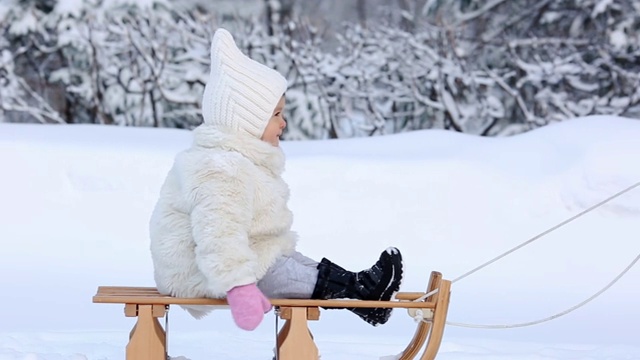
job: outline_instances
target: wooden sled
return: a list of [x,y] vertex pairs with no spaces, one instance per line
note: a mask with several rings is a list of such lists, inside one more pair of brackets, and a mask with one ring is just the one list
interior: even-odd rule
[[[319,320],[320,308],[368,307],[387,308],[405,308],[412,318],[421,318],[412,339],[399,357],[402,360],[414,359],[424,347],[420,360],[433,360],[437,355],[444,332],[448,308],[451,282],[443,279],[441,273],[433,271],[426,292],[401,292],[396,295],[396,299],[391,301],[277,299],[270,299],[280,318],[287,320],[278,333],[276,348],[279,360],[318,360],[318,351],[308,326],[308,320]],[[211,305],[229,308],[225,299],[190,298],[179,298],[161,295],[154,287],[126,287],[100,286],[93,298],[94,303],[124,304],[124,312],[126,317],[137,317],[137,321],[130,333],[126,354],[126,360],[167,360],[166,332],[157,319],[165,316],[170,305]],[[439,291],[422,301],[414,301],[436,289]]]

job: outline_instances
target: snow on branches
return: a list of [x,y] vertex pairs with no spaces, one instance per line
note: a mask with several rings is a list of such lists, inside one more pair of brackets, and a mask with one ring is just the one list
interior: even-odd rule
[[[333,38],[293,12],[295,1],[268,0],[268,21],[237,17],[231,19],[207,12],[172,9],[168,1],[149,0],[143,1],[64,0],[46,8],[36,0],[15,2],[11,7],[0,3],[3,36],[0,40],[0,108],[5,121],[72,122],[190,128],[200,125],[200,99],[208,71],[208,49],[212,34],[218,26],[230,27],[244,52],[283,73],[289,81],[287,113],[288,125],[286,139],[332,138],[377,135],[429,128],[439,128],[479,135],[510,135],[552,122],[589,114],[612,114],[640,118],[640,0],[470,0],[444,1],[402,0],[400,10],[388,6],[382,9],[387,20],[368,21],[368,25],[344,24]],[[287,9],[287,14],[275,14],[280,9]]]
[[[13,77],[25,79],[26,84],[35,83],[39,89],[57,89],[62,98],[43,94],[44,98],[60,111],[58,117],[69,123],[94,123],[136,126],[177,127],[189,128],[198,123],[200,116],[199,103],[208,66],[208,47],[212,24],[195,18],[194,14],[176,13],[158,1],[129,4],[124,1],[91,2],[79,0],[76,8],[64,6],[45,14],[34,6],[24,8],[23,12],[13,11],[5,15],[9,24],[22,23],[17,33],[13,25],[5,29],[6,43],[1,49],[11,52],[20,64],[10,71]],[[30,20],[33,15],[38,19],[34,22]]]

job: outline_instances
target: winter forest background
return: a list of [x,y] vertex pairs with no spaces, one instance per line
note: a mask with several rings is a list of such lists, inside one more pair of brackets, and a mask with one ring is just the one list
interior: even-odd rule
[[591,114],[611,114],[640,119],[640,0],[188,0],[0,0],[0,122],[83,123],[130,126],[192,128],[200,124],[200,99],[208,73],[210,39],[215,29],[222,26],[231,30],[242,49],[252,57],[279,70],[289,79],[286,140],[319,139],[378,135],[430,128],[438,128],[478,135],[496,136],[520,133],[553,122]]

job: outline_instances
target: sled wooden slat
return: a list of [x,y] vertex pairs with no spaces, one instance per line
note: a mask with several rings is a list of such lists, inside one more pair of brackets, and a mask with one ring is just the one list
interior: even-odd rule
[[421,358],[421,360],[434,360],[437,354],[443,337],[450,296],[451,281],[440,281],[439,291],[437,295],[437,303],[442,304],[442,306],[436,307],[433,319],[432,327],[426,349]]
[[[121,295],[126,295],[135,294],[139,293],[151,296],[162,297],[168,297],[165,295],[163,295],[158,292],[157,288],[153,287],[144,287],[122,286],[100,286],[95,296]],[[411,301],[416,299],[420,297],[426,293],[420,292],[400,292],[396,294],[396,300],[406,300]],[[201,300],[219,300],[217,299],[198,299]]]
[[100,287],[97,293],[105,296],[114,295],[126,295],[128,296],[134,294],[142,294],[148,296],[163,296],[158,293],[157,289],[150,290],[138,289],[134,288],[112,287]]
[[[418,353],[424,344],[431,328],[431,322],[422,321],[418,326],[411,342],[407,346],[399,358],[401,360],[413,359]],[[432,273],[427,289],[426,293],[429,293],[437,288],[441,282],[443,276],[439,273]],[[433,301],[434,295],[432,295],[425,300],[429,301]]]
[[[413,301],[419,298],[424,295],[426,294],[422,292],[400,292],[396,294],[395,298],[398,300],[402,300]],[[427,293],[430,292],[429,290]]]
[[[430,302],[390,301],[372,301],[350,300],[319,300],[297,299],[270,299],[271,305],[276,306],[307,307],[316,307],[339,308],[345,307],[356,308],[367,308],[371,307],[386,308],[435,308],[435,303]],[[226,300],[222,299],[186,298],[178,298],[167,296],[163,296],[147,295],[139,293],[133,293],[129,295],[118,294],[106,295],[98,293],[94,298],[93,303],[111,303],[124,304],[128,303],[137,304],[164,305],[197,305],[228,306]]]
[[[450,281],[443,279],[441,273],[433,271],[426,292],[399,292],[392,301],[328,300],[298,299],[269,299],[278,312],[278,316],[286,321],[278,333],[276,347],[280,360],[317,360],[319,353],[308,327],[308,321],[320,319],[320,308],[353,308],[357,307],[400,308],[406,309],[412,314],[421,311],[425,319],[419,323],[413,338],[398,359],[405,360],[414,359],[424,346],[424,351],[420,360],[433,360],[437,354],[443,336],[449,302]],[[111,286],[100,286],[93,298],[93,303],[124,304],[126,317],[137,317],[137,321],[130,333],[126,351],[126,360],[166,360],[166,333],[158,319],[165,316],[170,305],[205,305],[223,308],[229,308],[225,299],[194,298],[183,298],[161,295],[155,287]],[[422,301],[414,301],[437,288],[439,291]]]

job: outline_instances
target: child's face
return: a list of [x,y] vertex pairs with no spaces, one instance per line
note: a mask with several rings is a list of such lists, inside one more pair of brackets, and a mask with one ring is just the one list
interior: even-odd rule
[[286,126],[286,122],[283,116],[283,113],[285,105],[285,98],[283,95],[280,100],[276,106],[270,119],[267,125],[261,138],[262,140],[267,142],[274,146],[279,146],[280,137],[283,131]]

